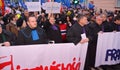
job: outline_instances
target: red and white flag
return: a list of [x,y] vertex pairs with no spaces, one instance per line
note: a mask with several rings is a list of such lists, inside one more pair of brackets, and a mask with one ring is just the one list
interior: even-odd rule
[[48,0],[48,2],[52,2],[52,0]]

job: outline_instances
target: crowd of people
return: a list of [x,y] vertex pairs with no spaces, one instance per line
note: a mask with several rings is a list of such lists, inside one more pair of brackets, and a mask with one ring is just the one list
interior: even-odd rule
[[115,32],[120,31],[120,11],[110,12],[106,10],[105,11],[101,10],[99,11],[84,9],[72,9],[74,8],[69,9],[65,9],[58,14],[54,14],[52,13],[46,14],[44,10],[41,11],[43,12],[28,12],[28,10],[25,10],[19,7],[15,8],[11,8],[11,12],[6,12],[4,15],[0,14],[0,43],[2,44],[1,46],[27,45],[38,44],[58,43],[73,43],[76,45],[79,43],[83,44],[84,43],[89,42],[85,66],[84,70],[90,70],[91,67],[94,67],[95,62],[96,48],[97,43],[98,33],[109,32]]

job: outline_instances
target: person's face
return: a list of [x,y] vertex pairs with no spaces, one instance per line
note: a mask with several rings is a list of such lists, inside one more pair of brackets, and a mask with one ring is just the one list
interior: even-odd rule
[[27,26],[25,20],[22,25],[22,28],[25,28]]
[[24,11],[24,14],[27,18],[29,16],[29,12],[28,11]]
[[37,26],[37,22],[35,17],[29,17],[28,22],[29,27],[32,29],[36,28]]
[[107,17],[104,15],[102,15],[102,17],[103,21],[107,20]]
[[16,15],[14,19],[13,17],[13,21],[17,21],[19,19]]
[[2,27],[0,27],[0,35],[2,32]]
[[34,15],[38,15],[38,12],[34,12]]
[[99,17],[97,18],[96,19],[96,23],[99,25],[101,25],[103,21],[103,19]]
[[38,18],[38,12],[34,12],[35,17]]
[[13,17],[13,21],[16,21],[20,18],[16,15],[14,19]]
[[115,23],[119,25],[120,25],[120,20],[116,20]]
[[70,19],[71,18],[67,17],[67,21],[70,21]]
[[86,25],[88,22],[87,17],[83,17],[80,21],[80,22],[82,25]]
[[43,13],[41,13],[41,16],[44,17],[46,15]]
[[49,21],[52,25],[53,23],[54,25],[55,21],[54,17],[50,17]]

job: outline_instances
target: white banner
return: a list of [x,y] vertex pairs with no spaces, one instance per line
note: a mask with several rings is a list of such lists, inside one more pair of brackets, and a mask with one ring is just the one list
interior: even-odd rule
[[96,67],[102,65],[110,65],[120,63],[120,32],[115,32],[117,33],[111,32],[113,33],[107,33],[99,34],[98,39],[97,49],[96,58],[96,64],[95,65]]
[[83,70],[84,66],[85,58],[86,58],[87,46],[89,44],[85,43],[87,44],[81,44],[83,45],[80,44],[76,46],[74,44],[70,43],[65,43],[67,44],[56,44],[40,45],[32,45],[20,46],[4,47],[0,47],[0,70]]
[[27,7],[29,12],[40,11],[41,11],[41,3],[39,2],[25,2],[25,3]]
[[53,2],[45,2],[47,3],[43,3],[42,6],[43,9],[46,10],[46,13],[60,13],[61,5],[61,3]]

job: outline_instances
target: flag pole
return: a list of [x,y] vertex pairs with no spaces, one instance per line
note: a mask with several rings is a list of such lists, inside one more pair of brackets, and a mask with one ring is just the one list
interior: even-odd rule
[[[41,4],[41,0],[39,0],[40,6]],[[43,10],[39,11],[40,16],[41,15],[41,11]]]
[[[51,15],[53,18],[53,4],[52,4]],[[51,2],[54,3],[54,0],[51,0]]]

